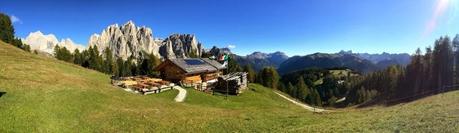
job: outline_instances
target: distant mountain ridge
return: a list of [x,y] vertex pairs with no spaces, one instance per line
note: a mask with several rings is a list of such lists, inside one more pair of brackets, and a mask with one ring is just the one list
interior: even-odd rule
[[278,69],[279,73],[285,74],[286,73],[302,70],[308,68],[324,68],[343,67],[347,67],[357,71],[365,73],[373,71],[378,69],[378,67],[370,61],[365,59],[362,59],[354,55],[348,54],[344,54],[342,55],[338,54],[316,53],[314,54],[303,56],[295,56],[290,58],[282,63]]
[[224,54],[228,54],[232,55],[231,57],[235,60],[242,66],[251,65],[257,72],[265,67],[267,67],[271,66],[276,68],[283,62],[289,58],[285,53],[279,51],[272,53],[254,52],[250,54],[243,56],[235,54],[231,52],[231,49],[227,48],[219,48],[215,46],[212,47],[212,48],[206,51],[207,53],[211,55],[216,56]]
[[56,46],[64,47],[67,49],[71,52],[72,52],[76,49],[82,50],[86,48],[83,45],[74,43],[70,38],[61,39],[61,41],[60,42],[54,34],[44,34],[40,31],[35,31],[37,32],[31,32],[25,39],[21,39],[23,43],[30,45],[31,49],[31,50],[35,50],[43,52],[50,54],[53,54],[55,45]]
[[236,59],[240,65],[248,65],[250,64],[254,69],[258,71],[264,68],[265,67],[271,66],[277,68],[278,68],[281,63],[285,61],[289,58],[285,53],[277,51],[278,52],[270,53],[254,52],[254,53],[244,56],[240,56]]
[[380,54],[359,53],[354,53],[350,50],[346,51],[342,50],[336,54],[350,54],[358,56],[360,58],[369,60],[376,64],[382,61],[385,61],[394,60],[394,61],[405,65],[409,63],[411,59],[410,60],[411,56],[409,54],[405,53],[391,53],[383,52]]
[[337,53],[316,53],[308,55],[302,56],[298,56],[288,57],[285,53],[281,52],[268,53],[258,52],[254,52],[251,54],[244,56],[237,55],[232,53],[230,49],[226,48],[218,48],[214,46],[212,49],[208,50],[212,55],[219,55],[225,53],[234,55],[233,57],[241,66],[250,65],[257,71],[261,70],[265,67],[273,67],[277,68],[280,73],[285,73],[292,72],[314,67],[319,68],[325,68],[346,67],[362,73],[366,73],[371,72],[378,70],[383,69],[391,65],[407,65],[410,61],[411,56],[405,53],[395,54],[391,54],[384,52],[381,54],[355,53],[352,53],[352,51],[341,51]]
[[357,53],[352,53],[352,51],[342,51],[333,54],[321,53],[317,53],[304,56],[295,56],[290,58],[281,64],[278,70],[281,73],[287,73],[313,67],[322,68],[347,67],[359,72],[366,73],[371,72],[377,70],[383,69],[391,65],[407,65],[410,61],[411,55],[403,53],[399,54],[393,54],[385,53],[379,54]]

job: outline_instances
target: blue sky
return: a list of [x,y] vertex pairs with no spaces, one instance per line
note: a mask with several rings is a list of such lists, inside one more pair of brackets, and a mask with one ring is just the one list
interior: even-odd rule
[[28,0],[2,0],[0,4],[0,11],[16,17],[15,22],[16,34],[21,37],[25,37],[31,32],[39,30],[46,34],[53,33],[59,38],[70,38],[80,44],[87,44],[90,34],[99,33],[109,25],[116,23],[123,24],[132,19],[136,25],[144,25],[153,29],[154,36],[163,38],[173,33],[186,33],[195,34],[207,49],[214,45],[221,47],[232,45],[237,46],[231,50],[237,54],[244,55],[256,51],[267,52],[282,51],[290,55],[304,55],[316,52],[326,52],[331,53],[343,50],[351,50],[359,52],[379,53],[383,52],[398,53],[402,52],[413,53],[416,48],[432,45],[435,39],[443,35],[453,36],[459,32],[458,0],[250,0],[166,0],[162,1],[118,0],[69,0],[65,1],[51,0],[32,1]]

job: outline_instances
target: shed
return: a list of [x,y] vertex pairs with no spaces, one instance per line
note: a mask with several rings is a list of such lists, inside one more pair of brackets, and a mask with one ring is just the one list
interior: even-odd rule
[[247,87],[247,73],[245,72],[235,72],[237,73],[232,73],[227,75],[221,76],[218,79],[218,81],[215,87],[214,89],[213,87],[213,92],[225,93],[233,95],[237,95],[243,92]]

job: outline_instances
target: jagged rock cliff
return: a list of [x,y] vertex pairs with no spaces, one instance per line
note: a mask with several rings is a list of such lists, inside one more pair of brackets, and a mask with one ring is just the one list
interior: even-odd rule
[[200,57],[203,51],[202,45],[199,43],[194,35],[186,34],[173,34],[164,40],[161,47],[160,48],[159,52],[163,57],[168,58],[177,58],[196,57]]
[[136,27],[132,21],[128,21],[127,23],[119,27],[118,24],[111,25],[104,30],[103,30],[101,34],[95,34],[90,37],[88,44],[90,46],[97,46],[99,51],[101,52],[107,48],[111,49],[115,57],[121,58],[125,60],[130,56],[139,57],[142,51],[155,54],[157,56],[159,56],[158,51],[160,44],[158,44],[154,41],[151,29],[146,27]]
[[174,34],[164,40],[154,38],[153,34],[151,29],[144,26],[142,27],[136,27],[132,21],[128,21],[125,25],[119,26],[117,24],[111,25],[104,30],[103,30],[101,34],[93,34],[89,40],[88,46],[97,46],[99,51],[101,52],[107,48],[111,50],[115,57],[121,58],[125,60],[131,56],[133,56],[137,58],[141,56],[142,52],[151,53],[161,58],[185,58],[195,56],[200,56],[202,52],[202,47],[194,35],[186,34]]
[[76,49],[82,50],[86,48],[85,47],[79,44],[74,43],[71,39],[67,38],[63,39],[62,38],[60,42],[54,34],[49,34],[45,35],[40,31],[35,31],[37,32],[32,32],[24,39],[22,39],[22,42],[26,44],[30,45],[32,50],[35,50],[48,53],[49,54],[53,54],[55,45],[59,45],[58,46],[67,48],[70,52],[72,52]]

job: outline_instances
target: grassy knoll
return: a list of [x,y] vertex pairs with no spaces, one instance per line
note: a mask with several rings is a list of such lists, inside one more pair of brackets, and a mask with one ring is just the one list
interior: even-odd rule
[[250,89],[239,96],[231,96],[227,99],[223,96],[215,96],[188,89],[188,95],[184,103],[172,102],[178,91],[173,90],[164,93],[146,96],[128,93],[109,84],[109,76],[60,61],[27,53],[4,43],[0,42],[0,92],[6,92],[0,99],[0,132],[141,132],[298,132],[309,132],[313,131],[326,132],[347,132],[356,131],[365,132],[372,131],[379,132],[408,131],[412,132],[421,131],[459,132],[459,91],[452,92],[425,98],[414,102],[388,107],[373,107],[362,109],[343,109],[336,113],[324,114],[314,114],[292,104],[273,93],[272,90],[255,84],[249,85]]

